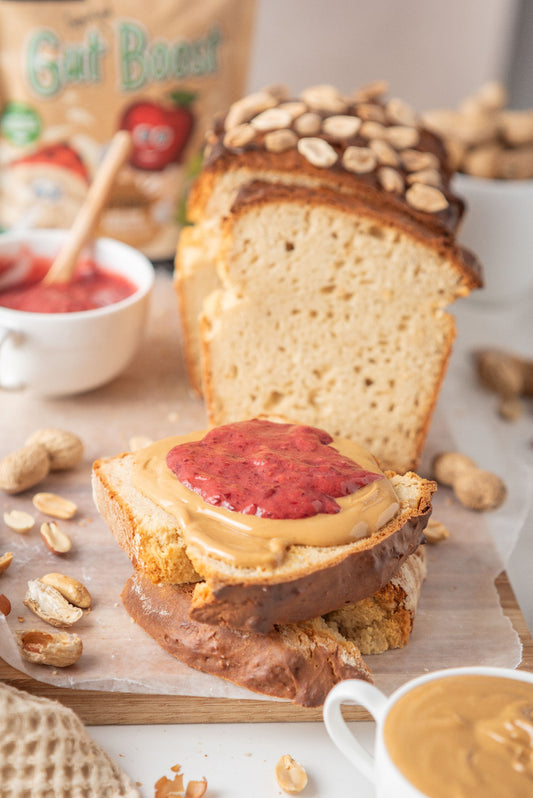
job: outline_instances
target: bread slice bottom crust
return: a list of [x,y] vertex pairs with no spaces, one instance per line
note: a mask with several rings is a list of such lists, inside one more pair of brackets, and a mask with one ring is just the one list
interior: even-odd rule
[[350,678],[372,681],[371,673],[361,655],[361,647],[370,654],[405,645],[409,639],[425,573],[425,553],[422,547],[407,560],[394,579],[373,597],[344,608],[341,617],[319,617],[296,624],[278,625],[266,635],[219,626],[215,627],[190,620],[189,612],[193,586],[154,585],[147,577],[137,572],[128,580],[121,595],[124,606],[134,621],[166,651],[188,666],[225,679],[255,692],[291,701],[302,706],[313,707],[322,705],[330,689],[339,681]]

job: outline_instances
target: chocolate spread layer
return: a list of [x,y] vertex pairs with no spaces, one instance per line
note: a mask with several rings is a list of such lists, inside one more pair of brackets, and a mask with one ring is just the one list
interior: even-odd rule
[[424,531],[431,512],[431,507],[420,508],[420,513],[390,534],[385,534],[372,545],[352,552],[337,562],[321,570],[314,570],[306,576],[274,584],[270,582],[249,584],[241,583],[217,585],[216,581],[200,582],[195,586],[190,613],[191,619],[206,624],[225,625],[240,629],[266,634],[277,624],[293,623],[321,615],[374,594],[392,578],[404,561],[424,541]]
[[303,706],[313,707],[322,705],[329,690],[341,679],[354,678],[372,681],[370,672],[355,646],[332,633],[321,619],[305,624],[283,629],[277,628],[266,635],[232,629],[222,626],[216,628],[190,620],[189,615],[193,586],[155,585],[147,578],[136,572],[127,582],[121,594],[122,601],[128,613],[163,649],[190,667],[228,680],[255,692],[286,699]]

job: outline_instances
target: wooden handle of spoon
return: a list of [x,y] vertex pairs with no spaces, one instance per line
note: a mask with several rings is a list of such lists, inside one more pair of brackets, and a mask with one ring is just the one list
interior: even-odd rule
[[118,171],[131,153],[132,145],[130,134],[126,131],[119,131],[114,136],[103,160],[88,191],[86,199],[77,214],[66,241],[43,280],[45,284],[67,282],[71,279],[80,251],[91,236],[101,213],[107,201]]

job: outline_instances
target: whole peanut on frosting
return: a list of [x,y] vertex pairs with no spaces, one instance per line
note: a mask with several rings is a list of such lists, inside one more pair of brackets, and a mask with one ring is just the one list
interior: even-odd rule
[[433,470],[435,479],[441,484],[452,487],[457,499],[467,508],[479,511],[495,509],[501,505],[505,499],[507,491],[504,482],[494,473],[480,469],[473,460],[458,452],[448,452],[438,455],[433,462]]

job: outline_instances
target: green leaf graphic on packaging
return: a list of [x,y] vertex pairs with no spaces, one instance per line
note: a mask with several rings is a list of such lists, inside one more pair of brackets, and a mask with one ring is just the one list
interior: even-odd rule
[[0,119],[0,132],[9,142],[16,146],[24,146],[33,142],[39,138],[42,127],[42,123],[39,115],[30,105],[20,102],[8,102],[5,107]]

